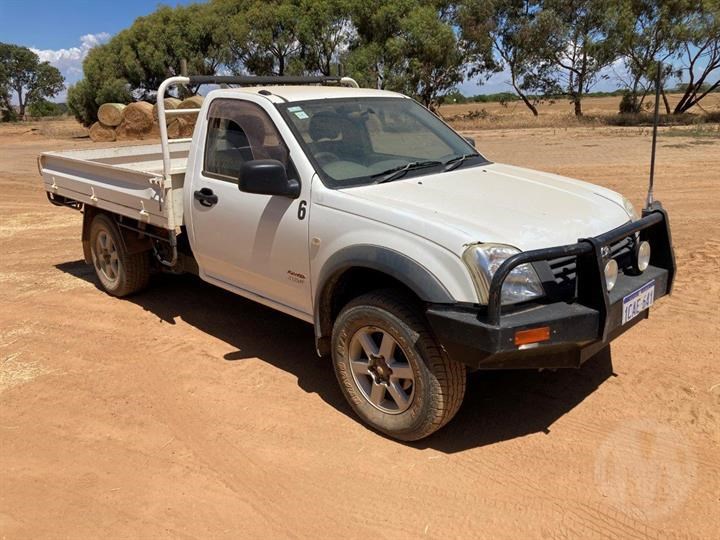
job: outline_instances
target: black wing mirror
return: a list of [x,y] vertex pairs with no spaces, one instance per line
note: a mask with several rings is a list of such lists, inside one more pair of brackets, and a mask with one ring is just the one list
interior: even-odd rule
[[300,184],[298,180],[288,178],[286,168],[280,161],[269,159],[263,159],[244,162],[241,166],[238,186],[241,191],[249,193],[282,196],[297,199],[300,195]]
[[476,142],[474,138],[469,137],[465,137],[466,142],[469,143],[474,149],[476,146]]

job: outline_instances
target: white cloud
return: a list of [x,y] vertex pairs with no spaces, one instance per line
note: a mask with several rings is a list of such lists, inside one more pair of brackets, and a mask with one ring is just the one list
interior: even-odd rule
[[[80,44],[77,46],[55,50],[51,49],[43,49],[31,48],[31,50],[37,54],[41,61],[47,61],[52,65],[58,68],[66,79],[66,85],[72,84],[82,78],[82,62],[90,50],[94,47],[108,41],[111,36],[111,34],[104,32],[93,34],[87,34],[80,37]],[[57,101],[64,101],[66,94],[65,90],[54,99]]]

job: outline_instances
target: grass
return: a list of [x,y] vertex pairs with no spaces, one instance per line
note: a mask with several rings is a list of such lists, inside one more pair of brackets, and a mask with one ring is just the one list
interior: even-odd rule
[[[715,125],[711,124],[706,124],[702,125],[696,125],[689,129],[677,128],[673,128],[666,130],[663,134],[664,137],[687,137],[695,139],[720,139],[720,124]],[[701,141],[705,143],[711,143],[711,141]]]
[[[440,115],[455,128],[468,131],[489,129],[564,128],[613,126],[618,127],[643,127],[652,126],[654,116],[649,112],[633,115],[618,115],[620,96],[589,97],[583,101],[584,117],[574,117],[570,104],[565,100],[543,103],[538,106],[539,116],[534,117],[522,102],[501,103],[472,103],[445,105],[440,108]],[[695,108],[688,113],[680,115],[661,115],[661,125],[668,126],[702,125],[720,122],[720,94],[713,94],[702,101],[703,109]],[[677,95],[669,95],[671,108],[681,97]]]

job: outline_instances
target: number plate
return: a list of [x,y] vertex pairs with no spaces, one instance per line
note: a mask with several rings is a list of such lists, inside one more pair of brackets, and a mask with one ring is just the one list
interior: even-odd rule
[[654,299],[655,282],[653,280],[637,290],[623,298],[623,303],[622,324],[626,323],[634,318],[643,311],[652,306]]

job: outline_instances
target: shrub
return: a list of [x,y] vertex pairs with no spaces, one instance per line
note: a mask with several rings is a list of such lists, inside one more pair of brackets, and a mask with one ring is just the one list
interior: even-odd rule
[[639,114],[641,111],[641,107],[637,95],[631,92],[624,92],[619,106],[619,114]]

